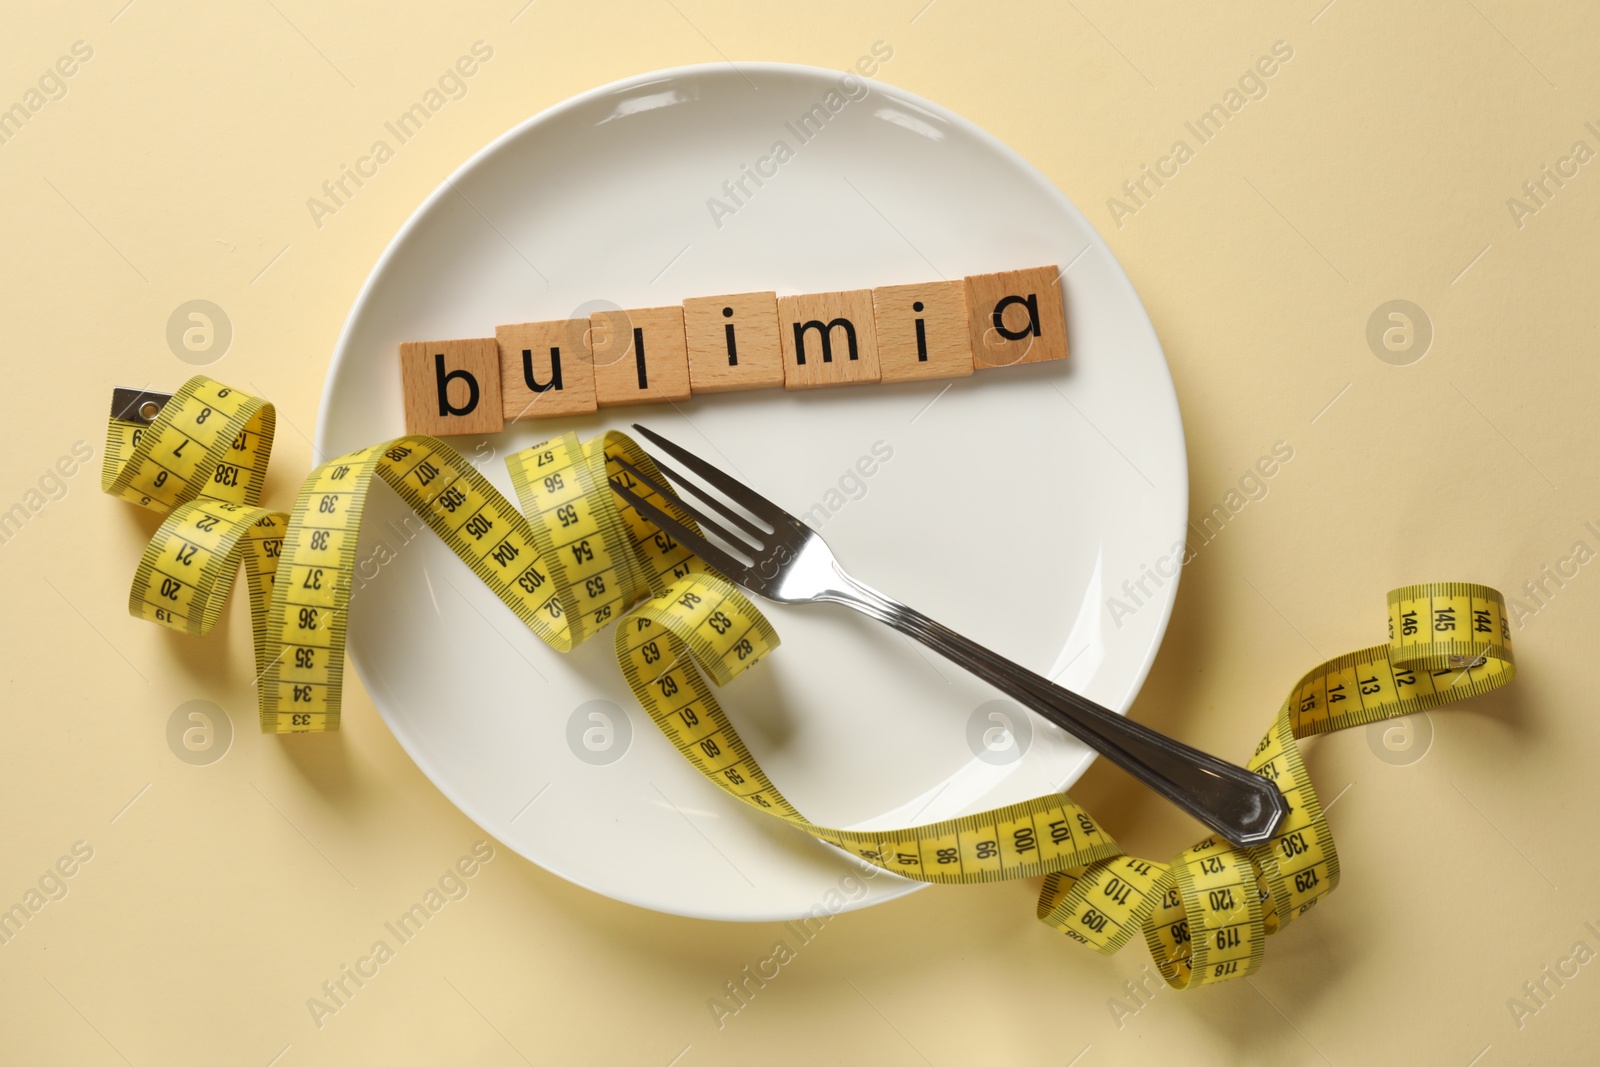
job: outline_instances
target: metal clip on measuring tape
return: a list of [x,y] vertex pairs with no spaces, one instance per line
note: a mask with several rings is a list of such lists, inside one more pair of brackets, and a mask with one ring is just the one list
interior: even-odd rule
[[887,871],[931,883],[972,883],[1045,875],[1037,912],[1042,921],[1109,956],[1142,931],[1163,977],[1178,989],[1242,977],[1260,968],[1267,936],[1303,914],[1338,884],[1338,855],[1297,744],[1299,739],[1424,710],[1497,689],[1515,675],[1504,602],[1493,588],[1454,582],[1403,587],[1388,593],[1389,640],[1318,665],[1293,686],[1247,766],[1277,784],[1291,808],[1272,841],[1239,849],[1211,836],[1165,863],[1128,857],[1085,810],[1064,793],[901,831],[846,831],[814,825],[778,791],[743,743],[706,681],[725,686],[779,645],[775,630],[743,594],[612,493],[608,479],[617,478],[659,506],[673,507],[626,474],[619,457],[661,480],[650,458],[625,435],[613,431],[583,443],[569,432],[507,458],[518,503],[507,500],[452,447],[432,437],[412,434],[343,455],[312,470],[288,514],[258,506],[276,423],[271,404],[198,375],[172,395],[117,389],[110,418],[102,490],[167,515],[140,559],[129,598],[131,614],[198,637],[214,626],[241,562],[247,578],[262,731],[280,734],[338,729],[347,614],[362,514],[374,477],[392,488],[531,631],[563,653],[612,623],[618,664],[640,704],[675,747],[710,781],[740,801]]

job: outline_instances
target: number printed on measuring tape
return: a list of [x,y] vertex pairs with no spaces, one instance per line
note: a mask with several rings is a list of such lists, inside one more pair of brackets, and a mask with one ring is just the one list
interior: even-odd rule
[[1127,856],[1088,812],[1061,793],[921,826],[869,831],[836,830],[809,822],[768,777],[713,694],[759,664],[780,642],[771,625],[746,596],[610,489],[614,479],[697,529],[692,517],[630,476],[624,462],[661,481],[651,458],[618,431],[585,441],[567,433],[508,457],[516,503],[505,498],[456,450],[431,436],[409,435],[331,459],[310,472],[288,514],[259,505],[276,423],[271,404],[198,375],[180,388],[149,424],[111,418],[101,488],[166,516],[138,562],[129,596],[130,613],[173,630],[202,637],[213,627],[241,564],[249,598],[261,727],[269,734],[338,729],[349,605],[362,517],[375,479],[392,489],[528,629],[562,653],[611,626],[616,660],[633,694],[669,742],[709,781],[738,801],[878,867],[912,879],[956,885],[1044,875],[1036,914],[1070,938],[1109,956],[1141,933],[1166,981],[1182,989],[1252,974],[1263,963],[1266,937],[1303,915],[1339,884],[1339,857],[1298,746],[1307,737],[1421,711],[1497,689],[1515,676],[1508,622],[1500,593],[1483,585],[1449,582],[1403,587],[1388,595],[1388,641],[1324,662],[1295,683],[1246,765],[1278,786],[1289,809],[1273,840],[1243,849],[1209,836],[1165,863]]

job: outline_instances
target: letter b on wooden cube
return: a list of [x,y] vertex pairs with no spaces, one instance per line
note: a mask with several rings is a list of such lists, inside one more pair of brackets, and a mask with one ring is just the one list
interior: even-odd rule
[[871,290],[852,291],[780,297],[778,301],[778,320],[784,360],[785,388],[796,389],[878,382],[881,378]]
[[975,369],[981,369],[1063,359],[1068,355],[1065,317],[1057,267],[1050,266],[974,276],[965,278],[970,332]]
[[433,435],[499,433],[503,427],[498,346],[493,338],[425,342],[405,342],[400,347],[406,432]]

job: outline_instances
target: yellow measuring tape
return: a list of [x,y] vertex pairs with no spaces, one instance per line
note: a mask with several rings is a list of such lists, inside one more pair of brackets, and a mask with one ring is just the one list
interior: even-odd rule
[[196,375],[147,424],[112,414],[101,488],[168,516],[143,552],[129,597],[131,614],[200,637],[213,627],[242,562],[251,606],[261,729],[274,734],[338,729],[348,608],[363,510],[374,476],[392,488],[531,631],[563,653],[614,622],[617,662],[637,699],[664,734],[701,773],[735,798],[888,871],[925,882],[967,883],[1046,875],[1037,911],[1041,920],[1109,956],[1141,930],[1166,981],[1180,988],[1240,977],[1260,967],[1265,937],[1310,908],[1339,881],[1337,855],[1296,739],[1423,710],[1500,687],[1515,674],[1501,594],[1483,586],[1451,582],[1407,587],[1389,593],[1390,641],[1327,662],[1300,679],[1247,766],[1277,782],[1292,810],[1272,842],[1242,850],[1210,837],[1165,864],[1128,857],[1081,806],[1061,793],[958,818],[899,830],[849,831],[812,824],[781,794],[752,756],[706,683],[725,685],[779,645],[770,623],[740,591],[610,491],[613,478],[694,526],[694,522],[627,474],[619,457],[660,480],[650,457],[618,431],[582,443],[570,432],[508,457],[517,503],[509,502],[456,450],[431,436],[409,435],[343,455],[312,470],[288,515],[258,506],[276,422],[270,403]]

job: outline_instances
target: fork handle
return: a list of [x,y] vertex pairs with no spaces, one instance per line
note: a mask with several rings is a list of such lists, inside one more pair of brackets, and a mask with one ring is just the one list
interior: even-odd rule
[[839,572],[846,586],[818,598],[845,604],[910,636],[1064,729],[1235,845],[1248,846],[1268,842],[1287,811],[1287,804],[1275,785],[1265,778],[1186,745],[1051,682],[920,613]]

